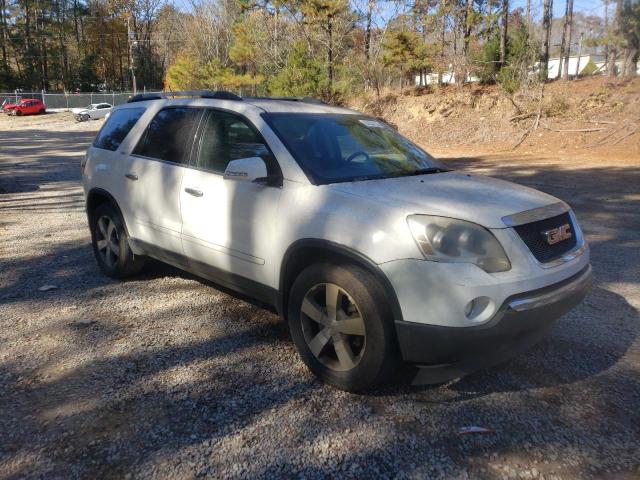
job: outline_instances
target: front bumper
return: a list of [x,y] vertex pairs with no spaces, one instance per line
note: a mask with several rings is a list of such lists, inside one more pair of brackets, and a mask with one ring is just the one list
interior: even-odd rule
[[580,303],[587,293],[591,285],[592,269],[588,264],[581,271],[567,279],[556,284],[507,298],[492,319],[481,325],[465,327],[450,327],[402,321],[396,321],[396,329],[402,355],[406,362],[417,364],[421,367],[413,382],[421,384],[443,382],[501,362],[538,342],[547,332],[554,321]]

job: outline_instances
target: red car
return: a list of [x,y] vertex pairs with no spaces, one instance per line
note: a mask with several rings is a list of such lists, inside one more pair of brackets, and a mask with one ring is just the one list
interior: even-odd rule
[[20,115],[42,114],[46,112],[46,106],[41,100],[37,99],[22,99],[17,104],[9,106],[9,108],[5,107],[5,111],[11,115],[22,116]]

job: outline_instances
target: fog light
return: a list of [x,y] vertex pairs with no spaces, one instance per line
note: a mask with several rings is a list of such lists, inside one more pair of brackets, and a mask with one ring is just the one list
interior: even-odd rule
[[495,302],[491,298],[484,296],[478,297],[472,300],[466,305],[464,310],[467,318],[475,322],[482,322],[488,320],[495,312]]

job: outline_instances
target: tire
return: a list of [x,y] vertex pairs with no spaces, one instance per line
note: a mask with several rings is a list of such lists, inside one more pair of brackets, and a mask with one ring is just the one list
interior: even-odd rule
[[46,113],[45,109],[41,109],[39,112],[40,115],[41,113],[41,115]]
[[87,114],[86,114],[82,116],[83,120],[84,121],[88,121],[92,118]]
[[15,113],[16,116],[22,116],[22,112],[20,110],[16,110]]
[[[321,380],[342,390],[356,392],[368,389],[385,382],[397,371],[401,363],[392,314],[382,287],[373,276],[361,268],[351,265],[315,264],[305,269],[296,279],[290,290],[288,308],[288,322],[292,338],[299,355],[311,371]],[[327,308],[327,304],[335,304],[336,308]],[[327,303],[326,298],[337,299]]]
[[123,220],[119,212],[109,203],[99,205],[90,216],[92,244],[95,257],[101,270],[109,277],[119,279],[131,276],[139,272],[145,266],[142,258],[134,255],[130,248],[126,231]]

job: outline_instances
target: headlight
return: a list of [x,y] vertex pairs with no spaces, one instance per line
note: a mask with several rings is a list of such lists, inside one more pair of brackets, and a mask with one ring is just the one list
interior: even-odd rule
[[443,262],[473,263],[489,273],[505,271],[510,269],[511,265],[507,256],[501,245],[491,232],[479,225],[470,222],[444,217],[421,215],[410,215],[407,220],[409,227],[416,242],[426,259]]

